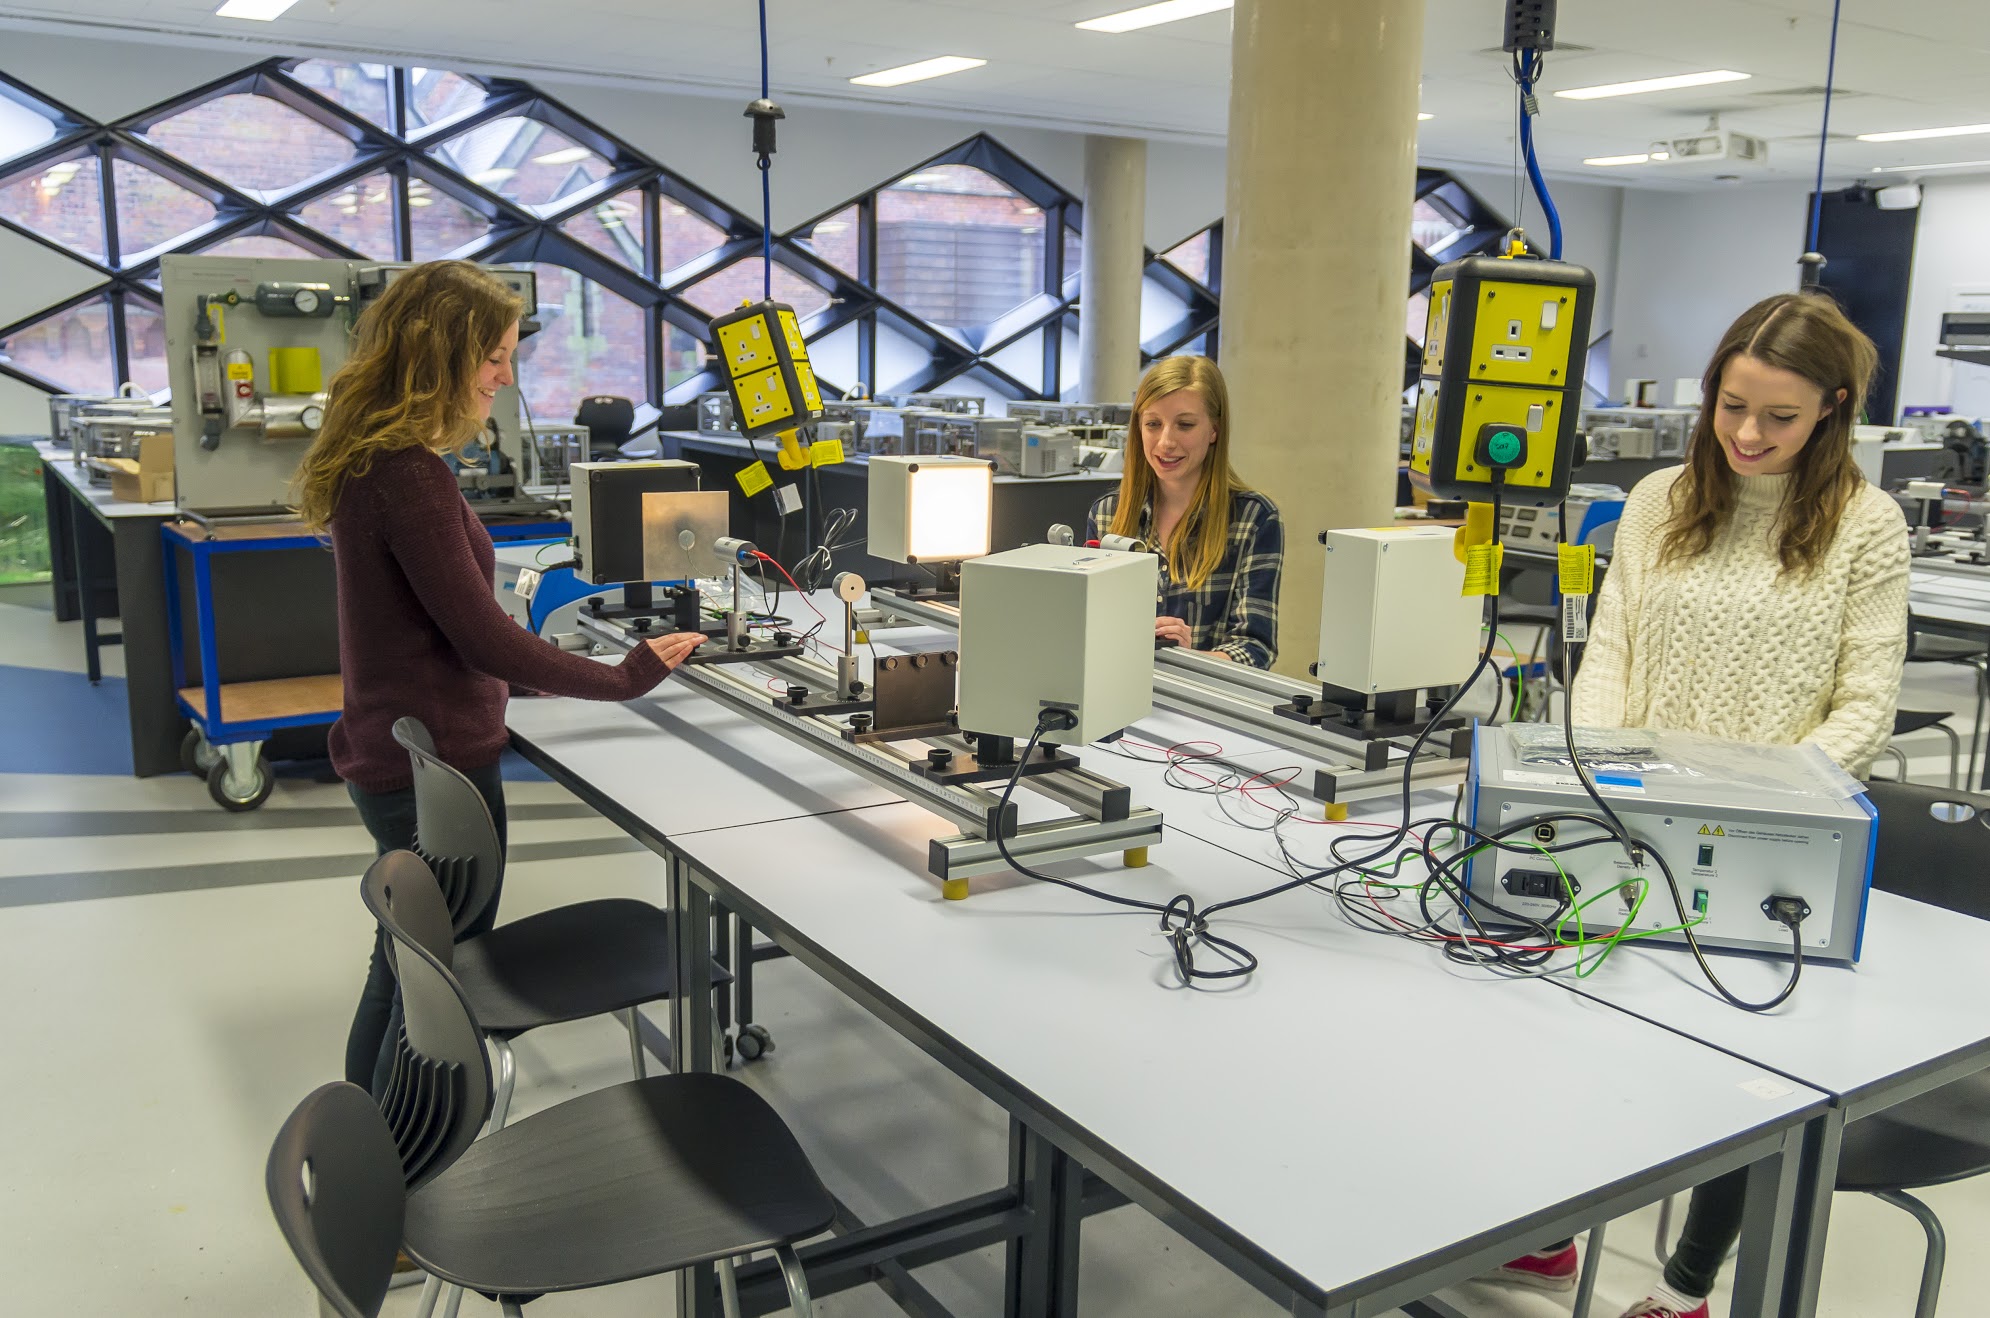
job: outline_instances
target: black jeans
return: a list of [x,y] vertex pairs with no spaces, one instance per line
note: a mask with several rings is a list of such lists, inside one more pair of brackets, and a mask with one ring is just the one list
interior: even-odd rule
[[[398,986],[386,952],[386,935],[377,933],[365,985],[349,1035],[345,1063],[345,1079],[379,1097],[384,1092],[393,1057],[393,1041],[399,1030],[402,1010]],[[415,793],[413,787],[385,793],[366,793],[348,783],[348,791],[381,855],[392,850],[413,849],[416,826]],[[501,849],[507,838],[505,806],[499,765],[463,771],[484,797],[496,827]],[[467,937],[487,931],[495,924],[499,893],[494,891],[485,909],[476,916],[461,936]]]
[[1682,1236],[1664,1270],[1664,1283],[1682,1295],[1697,1298],[1710,1295],[1727,1255],[1739,1239],[1743,1222],[1748,1169],[1744,1167],[1696,1187],[1692,1193]]

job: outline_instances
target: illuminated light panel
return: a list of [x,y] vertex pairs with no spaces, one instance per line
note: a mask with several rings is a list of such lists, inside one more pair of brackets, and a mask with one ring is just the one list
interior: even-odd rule
[[1975,124],[1935,128],[1864,134],[1859,134],[1857,140],[1868,142],[1888,142],[1990,134],[1990,124]]
[[1632,154],[1587,158],[1582,162],[1587,165],[1604,167],[1631,165],[1646,163],[1652,159],[1649,153]]
[[1875,167],[1873,172],[1922,172],[1936,170],[1967,168],[1990,168],[1990,160],[1975,160],[1971,161],[1948,162],[1924,164]]
[[279,17],[295,4],[297,0],[226,0],[215,12],[218,17],[260,21],[271,21]]
[[857,85],[877,87],[893,87],[955,73],[983,66],[988,62],[984,59],[956,56],[942,56],[868,74],[853,77],[848,81]]
[[1663,91],[1745,80],[1752,75],[1730,70],[1715,70],[1706,72],[1687,74],[1556,91],[1554,95],[1559,98],[1582,100],[1598,99]]
[[1431,120],[1436,116],[1427,112],[1419,112],[1417,118],[1419,122]]
[[1160,0],[1160,2],[1075,23],[1079,29],[1112,33],[1122,33],[1185,19],[1232,8],[1233,0]]
[[593,154],[588,148],[580,146],[572,146],[533,157],[533,163],[550,166],[577,163],[587,159]]

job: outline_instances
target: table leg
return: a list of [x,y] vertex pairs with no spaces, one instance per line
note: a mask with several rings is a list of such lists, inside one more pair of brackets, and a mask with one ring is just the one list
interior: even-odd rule
[[44,496],[50,549],[52,601],[55,620],[61,622],[74,621],[79,615],[78,582],[72,549],[76,498],[69,485],[56,474],[53,464],[60,459],[52,458],[43,462]]
[[114,531],[128,713],[134,774],[141,777],[181,772],[180,745],[189,723],[178,706],[172,659],[171,621],[164,591],[167,557],[160,529],[163,518],[118,518]]
[[1792,1221],[1797,1212],[1799,1179],[1802,1171],[1804,1127],[1797,1127],[1783,1135],[1778,1151],[1751,1164],[1747,1180],[1745,1213],[1731,1309],[1734,1314],[1771,1314],[1778,1309],[1791,1259]]
[[1841,1156],[1845,1124],[1843,1108],[1834,1107],[1805,1126],[1801,1157],[1802,1163],[1790,1236],[1790,1259],[1785,1284],[1785,1299],[1780,1313],[1786,1318],[1809,1318],[1817,1312],[1827,1229]]
[[1009,1242],[1005,1267],[1004,1318],[1076,1318],[1078,1307],[1080,1238],[1083,1216],[1084,1169],[1013,1116],[1010,1122],[1010,1186],[1031,1217],[1027,1232]]
[[[710,895],[694,879],[687,861],[673,855],[668,862],[675,955],[673,993],[671,1001],[673,1050],[677,1074],[716,1071],[713,1028],[712,949],[713,904]],[[720,1318],[721,1306],[715,1266],[704,1264],[682,1269],[677,1275],[677,1313],[680,1318]]]
[[82,623],[88,680],[93,685],[99,684],[102,677],[96,633],[97,616],[95,596],[94,564],[89,549],[89,540],[92,528],[86,526],[84,517],[72,516],[70,520],[71,542],[71,555],[77,577],[79,614]]

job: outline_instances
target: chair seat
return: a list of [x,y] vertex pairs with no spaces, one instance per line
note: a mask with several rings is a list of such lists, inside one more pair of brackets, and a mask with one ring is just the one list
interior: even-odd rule
[[1952,711],[1935,712],[1923,711],[1897,710],[1894,722],[1893,735],[1898,736],[1923,730],[1936,726],[1954,715]]
[[404,1238],[409,1256],[441,1280],[493,1295],[527,1296],[617,1283],[807,1238],[828,1228],[835,1206],[797,1143],[773,1109],[750,1087],[725,1076],[689,1073],[628,1082],[569,1100],[478,1140],[451,1167],[408,1199]]
[[1983,657],[1985,648],[1980,642],[1917,630],[1914,634],[1907,658],[1908,662],[1967,662]]
[[[480,1025],[489,1033],[509,1037],[540,1026],[581,1019],[668,998],[673,988],[674,954],[670,913],[634,899],[604,899],[571,904],[504,924],[455,946],[452,968]],[[714,984],[729,982],[730,974],[715,965]]]
[[1846,1126],[1837,1189],[1858,1191],[1907,1190],[1946,1183],[1990,1172],[1990,1074],[1980,1072]]

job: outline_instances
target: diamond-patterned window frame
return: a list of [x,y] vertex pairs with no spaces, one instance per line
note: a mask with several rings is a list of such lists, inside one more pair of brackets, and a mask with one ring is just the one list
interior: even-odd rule
[[[102,282],[1,329],[4,338],[97,297],[110,299],[114,377],[127,379],[131,355],[124,310],[134,300],[156,309],[159,258],[244,236],[274,235],[331,258],[411,260],[413,222],[409,186],[415,179],[483,217],[490,228],[454,254],[488,263],[545,262],[569,268],[645,310],[647,398],[639,401],[638,427],[654,422],[660,406],[685,403],[722,383],[709,368],[665,389],[664,342],[672,327],[709,347],[708,315],[685,299],[686,291],[712,274],[762,250],[761,224],[524,81],[456,73],[484,91],[484,102],[427,126],[411,126],[412,69],[391,66],[386,126],[377,125],[289,75],[305,59],[273,57],[114,122],[99,122],[0,72],[0,94],[47,115],[57,130],[48,141],[4,163],[0,180],[11,180],[88,149],[99,161],[107,256],[95,261],[29,228],[0,218],[0,225],[92,270]],[[1082,234],[1083,202],[993,137],[980,132],[773,237],[772,260],[829,292],[829,306],[803,322],[809,340],[857,327],[857,379],[823,381],[838,393],[873,378],[879,326],[926,348],[929,364],[898,389],[926,392],[969,374],[1014,399],[1061,398],[1076,388],[1075,362],[1065,362],[1064,340],[1079,322],[1078,281],[1066,267],[1065,232]],[[949,163],[980,168],[1043,210],[1042,288],[1022,305],[974,331],[931,325],[876,289],[878,194],[906,176]],[[267,96],[353,143],[351,162],[264,200],[232,187],[155,147],[144,135],[151,126],[203,103],[236,94]],[[429,154],[437,145],[481,124],[515,116],[537,120],[610,162],[608,175],[552,205],[534,208],[510,201]],[[153,250],[126,254],[119,246],[113,162],[123,158],[183,186],[216,208],[213,220]],[[1144,272],[1184,302],[1184,316],[1141,345],[1144,361],[1196,348],[1214,355],[1220,341],[1222,225],[1211,223],[1209,279],[1201,283],[1149,250]],[[391,180],[393,252],[359,252],[302,222],[295,212],[378,173]],[[560,227],[599,201],[633,191],[642,197],[643,261],[635,270],[588,246]],[[1495,211],[1447,172],[1419,168],[1416,196],[1434,197],[1472,226],[1443,250],[1444,259],[1495,248],[1506,226]],[[660,270],[659,206],[681,205],[725,234],[719,246],[676,269]],[[804,241],[818,222],[855,207],[859,269],[846,273],[818,257]],[[1040,390],[995,365],[994,356],[1040,331],[1044,358]],[[1426,289],[1438,260],[1412,244],[1408,296]],[[60,386],[2,362],[0,373],[50,393]],[[1418,352],[1408,344],[1406,372],[1413,379]]]

